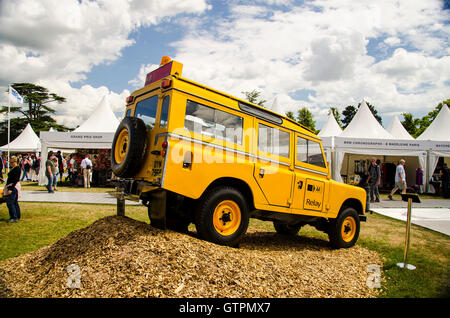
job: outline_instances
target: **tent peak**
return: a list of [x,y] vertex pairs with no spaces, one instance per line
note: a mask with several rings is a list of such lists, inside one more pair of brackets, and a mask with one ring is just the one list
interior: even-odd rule
[[108,95],[104,95],[92,114],[91,114],[87,120],[74,130],[74,132],[114,132],[119,124],[119,122],[117,118],[112,111],[110,106],[109,101]]
[[360,106],[352,120],[339,137],[367,138],[390,139],[395,139],[389,132],[384,129],[374,116],[371,111],[366,102],[363,99]]
[[397,115],[395,115],[392,120],[387,130],[390,133],[396,138],[399,139],[405,139],[410,140],[414,139],[404,127],[402,123],[400,121]]
[[330,111],[326,122],[318,134],[318,136],[322,137],[339,136],[342,132],[342,130],[335,118],[333,113],[330,107]]

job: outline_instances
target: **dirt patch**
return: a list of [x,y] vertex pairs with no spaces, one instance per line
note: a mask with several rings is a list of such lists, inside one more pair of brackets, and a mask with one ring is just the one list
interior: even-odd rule
[[[369,276],[367,266],[371,264],[383,265],[379,254],[358,246],[349,249],[331,250],[327,241],[299,236],[292,238],[283,237],[273,232],[266,232],[250,228],[239,248],[224,247],[197,239],[195,233],[185,234],[155,229],[144,223],[125,217],[111,216],[99,220],[87,227],[73,232],[53,244],[22,256],[0,262],[0,297],[240,297],[375,297],[377,291],[368,287],[366,282]],[[73,263],[79,270],[79,288],[74,288],[74,272],[68,273],[67,267]]]

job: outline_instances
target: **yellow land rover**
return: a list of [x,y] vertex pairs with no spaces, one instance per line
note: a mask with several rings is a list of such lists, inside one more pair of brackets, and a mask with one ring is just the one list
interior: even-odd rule
[[112,147],[112,170],[119,179],[120,187],[128,198],[139,198],[148,208],[151,225],[160,228],[168,228],[184,231],[191,222],[195,224],[198,235],[203,239],[224,245],[236,246],[246,232],[250,217],[272,221],[277,232],[284,235],[296,235],[302,226],[308,224],[328,233],[331,244],[334,248],[350,247],[354,245],[359,235],[360,221],[365,221],[366,193],[364,189],[333,181],[324,156],[320,138],[309,130],[288,118],[261,107],[182,77],[182,64],[163,56],[160,67],[147,75],[144,87],[135,91],[127,98],[125,115],[115,134]]

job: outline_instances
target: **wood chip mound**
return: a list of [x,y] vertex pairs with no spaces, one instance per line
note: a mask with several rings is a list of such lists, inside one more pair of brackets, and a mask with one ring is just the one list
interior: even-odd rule
[[[366,267],[371,264],[382,265],[382,260],[377,253],[358,246],[348,249],[332,250],[326,240],[298,236],[291,238],[274,233],[250,228],[239,248],[221,246],[198,239],[195,233],[184,234],[171,231],[158,230],[145,223],[125,217],[111,216],[99,220],[87,227],[73,232],[53,244],[27,254],[0,262],[0,297],[193,297],[229,297],[233,298],[260,297],[308,297],[375,297],[378,291],[368,287],[367,281],[370,274]],[[73,263],[79,270],[78,286],[73,284],[75,275],[66,268]]]

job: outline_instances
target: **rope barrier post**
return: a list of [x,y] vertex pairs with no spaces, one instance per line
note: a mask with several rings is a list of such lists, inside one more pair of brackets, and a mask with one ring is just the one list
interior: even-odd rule
[[117,196],[117,215],[120,216],[125,216],[125,206],[124,189],[122,188],[117,188],[118,195]]
[[416,268],[414,265],[408,264],[407,259],[408,261],[408,255],[410,244],[411,221],[412,207],[412,202],[416,203],[420,203],[421,202],[419,196],[416,194],[409,193],[407,194],[402,194],[402,200],[408,202],[407,217],[406,226],[405,243],[405,247],[403,261],[402,263],[397,263],[396,265],[402,268],[406,268],[410,270],[415,270]]

